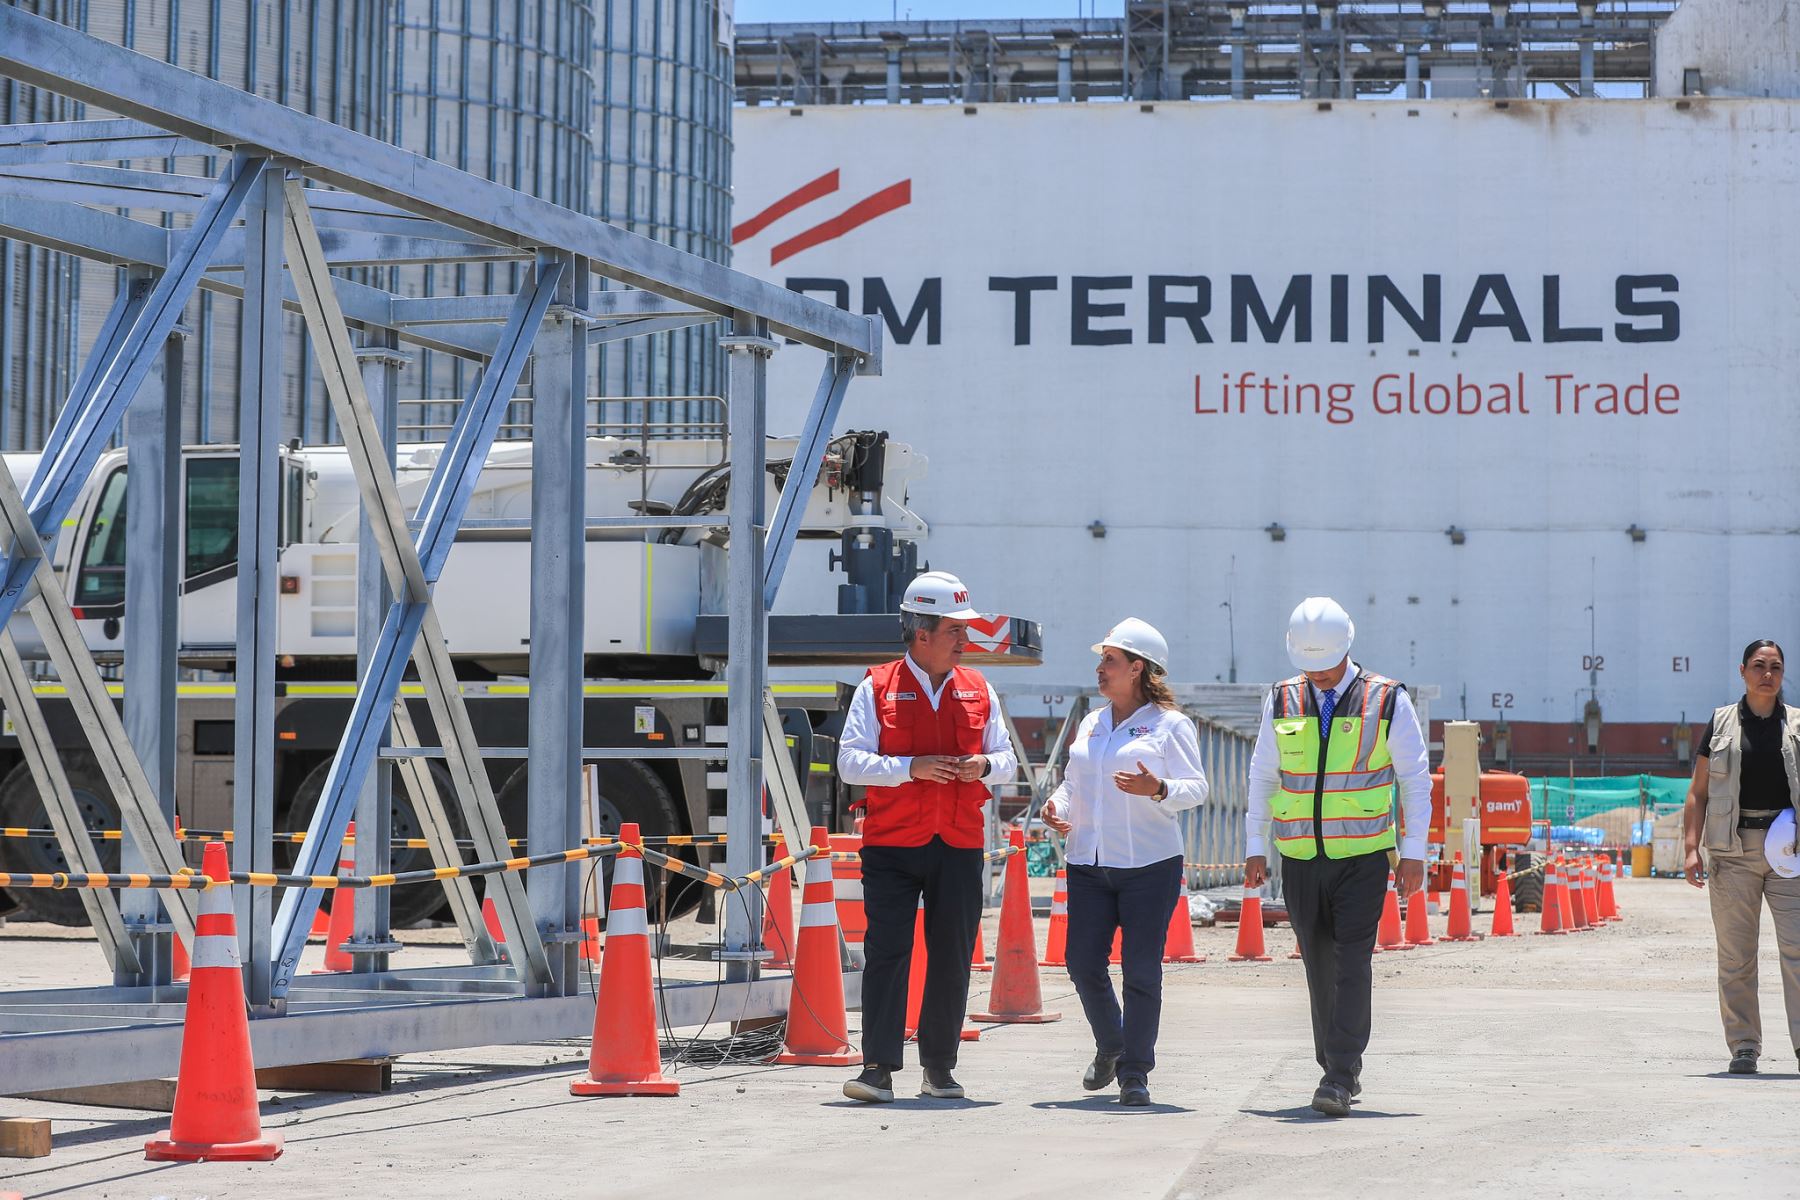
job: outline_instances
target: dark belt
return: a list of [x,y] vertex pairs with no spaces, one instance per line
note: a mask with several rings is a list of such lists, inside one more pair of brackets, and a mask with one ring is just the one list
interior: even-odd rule
[[1773,823],[1786,809],[1774,810],[1741,810],[1738,825],[1738,829],[1768,829]]

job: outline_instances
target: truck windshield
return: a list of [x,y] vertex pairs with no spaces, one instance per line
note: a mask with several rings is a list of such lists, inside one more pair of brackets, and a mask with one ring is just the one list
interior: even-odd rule
[[80,608],[123,604],[126,536],[126,473],[118,468],[107,477],[83,553],[78,573],[74,606]]
[[[235,456],[196,455],[185,461],[185,526],[183,544],[183,584],[206,586],[233,578],[237,569],[239,461]],[[125,596],[126,493],[127,468],[120,467],[107,477],[81,552],[74,604],[84,610],[123,605]],[[278,545],[283,548],[299,539],[302,533],[305,469],[298,463],[284,460]]]
[[224,567],[234,567],[237,559],[239,463],[235,457],[193,457],[186,463],[186,531],[184,579],[191,583],[197,577]]

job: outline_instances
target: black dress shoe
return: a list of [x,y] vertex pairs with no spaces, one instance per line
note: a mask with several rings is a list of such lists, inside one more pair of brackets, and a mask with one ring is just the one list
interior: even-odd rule
[[953,1077],[949,1069],[939,1068],[925,1068],[922,1093],[928,1097],[951,1099],[962,1099],[966,1096],[964,1089]]
[[1148,1106],[1151,1102],[1147,1082],[1143,1077],[1128,1076],[1121,1079],[1119,1103],[1124,1106]]
[[848,1098],[868,1103],[891,1103],[894,1099],[890,1070],[875,1066],[866,1066],[859,1076],[843,1085],[843,1094]]
[[1322,1083],[1316,1091],[1311,1102],[1311,1108],[1315,1111],[1327,1116],[1340,1117],[1348,1116],[1350,1112],[1350,1092],[1341,1085],[1330,1083]]
[[1758,1051],[1747,1048],[1735,1051],[1728,1067],[1728,1073],[1733,1074],[1758,1074]]
[[1104,1088],[1114,1080],[1120,1055],[1110,1055],[1096,1052],[1095,1058],[1086,1070],[1082,1081],[1084,1089],[1092,1091]]

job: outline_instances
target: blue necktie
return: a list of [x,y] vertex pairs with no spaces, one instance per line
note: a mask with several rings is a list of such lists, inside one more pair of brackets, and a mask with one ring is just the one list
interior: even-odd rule
[[1328,727],[1335,709],[1336,698],[1335,689],[1326,689],[1320,699],[1320,718],[1322,737],[1328,732]]

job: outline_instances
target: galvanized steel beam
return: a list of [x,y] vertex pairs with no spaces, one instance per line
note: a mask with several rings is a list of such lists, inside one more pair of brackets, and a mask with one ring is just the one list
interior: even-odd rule
[[[417,558],[402,553],[406,525],[388,467],[387,490],[372,475],[358,480],[383,548],[384,565],[398,598],[386,617],[308,831],[295,871],[316,875],[344,833],[353,802],[374,763],[409,658],[416,661],[446,753],[446,761],[478,852],[504,858],[506,837],[441,632],[430,604],[429,589],[442,569],[475,482],[562,273],[561,263],[541,263],[500,340],[500,353],[483,374],[475,395],[461,406],[450,439],[430,479],[421,505]],[[550,974],[522,882],[511,873],[500,876],[496,907],[510,948],[528,984],[542,987]],[[284,995],[291,983],[319,896],[311,889],[288,891],[275,923],[276,995]],[[294,270],[312,274],[311,291],[322,300],[329,295],[304,209],[293,205],[289,234],[299,250]],[[379,452],[379,438],[369,431],[360,436],[370,456]],[[345,423],[345,431],[367,418],[366,404]],[[326,320],[316,333],[342,333]]]
[[[586,267],[568,255],[540,258],[541,269],[555,260],[562,267],[550,320],[537,338],[533,372],[528,730],[530,753],[527,769],[527,842],[532,854],[578,845],[581,837],[584,649],[588,334],[580,313],[588,301]],[[550,950],[550,993],[567,995],[579,992],[580,884],[584,864],[533,871],[528,883],[534,914]]]
[[[727,743],[732,752],[727,765],[726,871],[741,876],[760,866],[764,780],[762,696],[767,685],[767,615],[763,558],[766,534],[764,486],[767,364],[777,347],[766,326],[745,314],[733,319],[731,335],[720,340],[730,359],[727,410],[733,484],[729,504],[729,546],[727,558],[728,682]],[[762,901],[760,890],[739,893],[744,904],[726,903],[721,957],[729,980],[754,979],[761,951]]]
[[692,303],[724,316],[743,311],[764,319],[773,331],[821,349],[873,358],[879,352],[878,334],[865,318],[494,183],[217,82],[141,56],[12,6],[0,7],[0,74],[223,148],[250,147],[296,161],[306,176],[431,218],[496,242],[563,251],[589,259],[593,271],[626,284]]
[[826,363],[815,397],[807,416],[766,538],[763,586],[764,608],[772,608],[799,530],[818,470],[856,366],[855,361],[833,356]]
[[[176,813],[178,622],[181,540],[169,532],[181,528],[181,417],[185,335],[177,332],[165,344],[161,376],[138,393],[125,417],[127,458],[125,578],[130,582],[130,620],[125,623],[123,723],[164,821],[173,829]],[[120,893],[120,904],[133,933],[139,967],[114,973],[115,983],[125,987],[173,983],[172,945],[157,893],[136,890]],[[121,848],[120,868],[122,872],[149,871],[149,859],[127,829]]]
[[[408,658],[416,661],[466,821],[479,852],[504,858],[506,837],[440,629],[430,606],[430,588],[443,564],[421,559],[409,537],[390,458],[372,421],[341,314],[337,312],[318,238],[297,182],[290,182],[287,233],[294,282],[301,294],[357,478],[387,579],[396,596],[369,654],[356,701],[295,870],[314,875],[328,850],[320,839],[336,845],[348,820],[348,797],[359,793],[377,758]],[[541,321],[563,268],[554,262],[540,268],[533,286],[519,297],[515,317],[501,336],[509,355],[489,366],[475,397],[461,407],[451,443],[434,472],[427,494],[445,498],[420,531],[419,545],[459,520],[504,408],[530,349],[530,334]],[[519,954],[521,972],[528,981],[541,985],[550,973],[522,884],[514,875],[500,875],[496,906],[510,947]],[[319,897],[308,890],[287,893],[276,927],[276,995],[286,994]],[[447,471],[468,473],[446,489],[438,487]],[[449,822],[436,818],[428,824],[447,834]],[[432,849],[454,854],[453,844]]]

